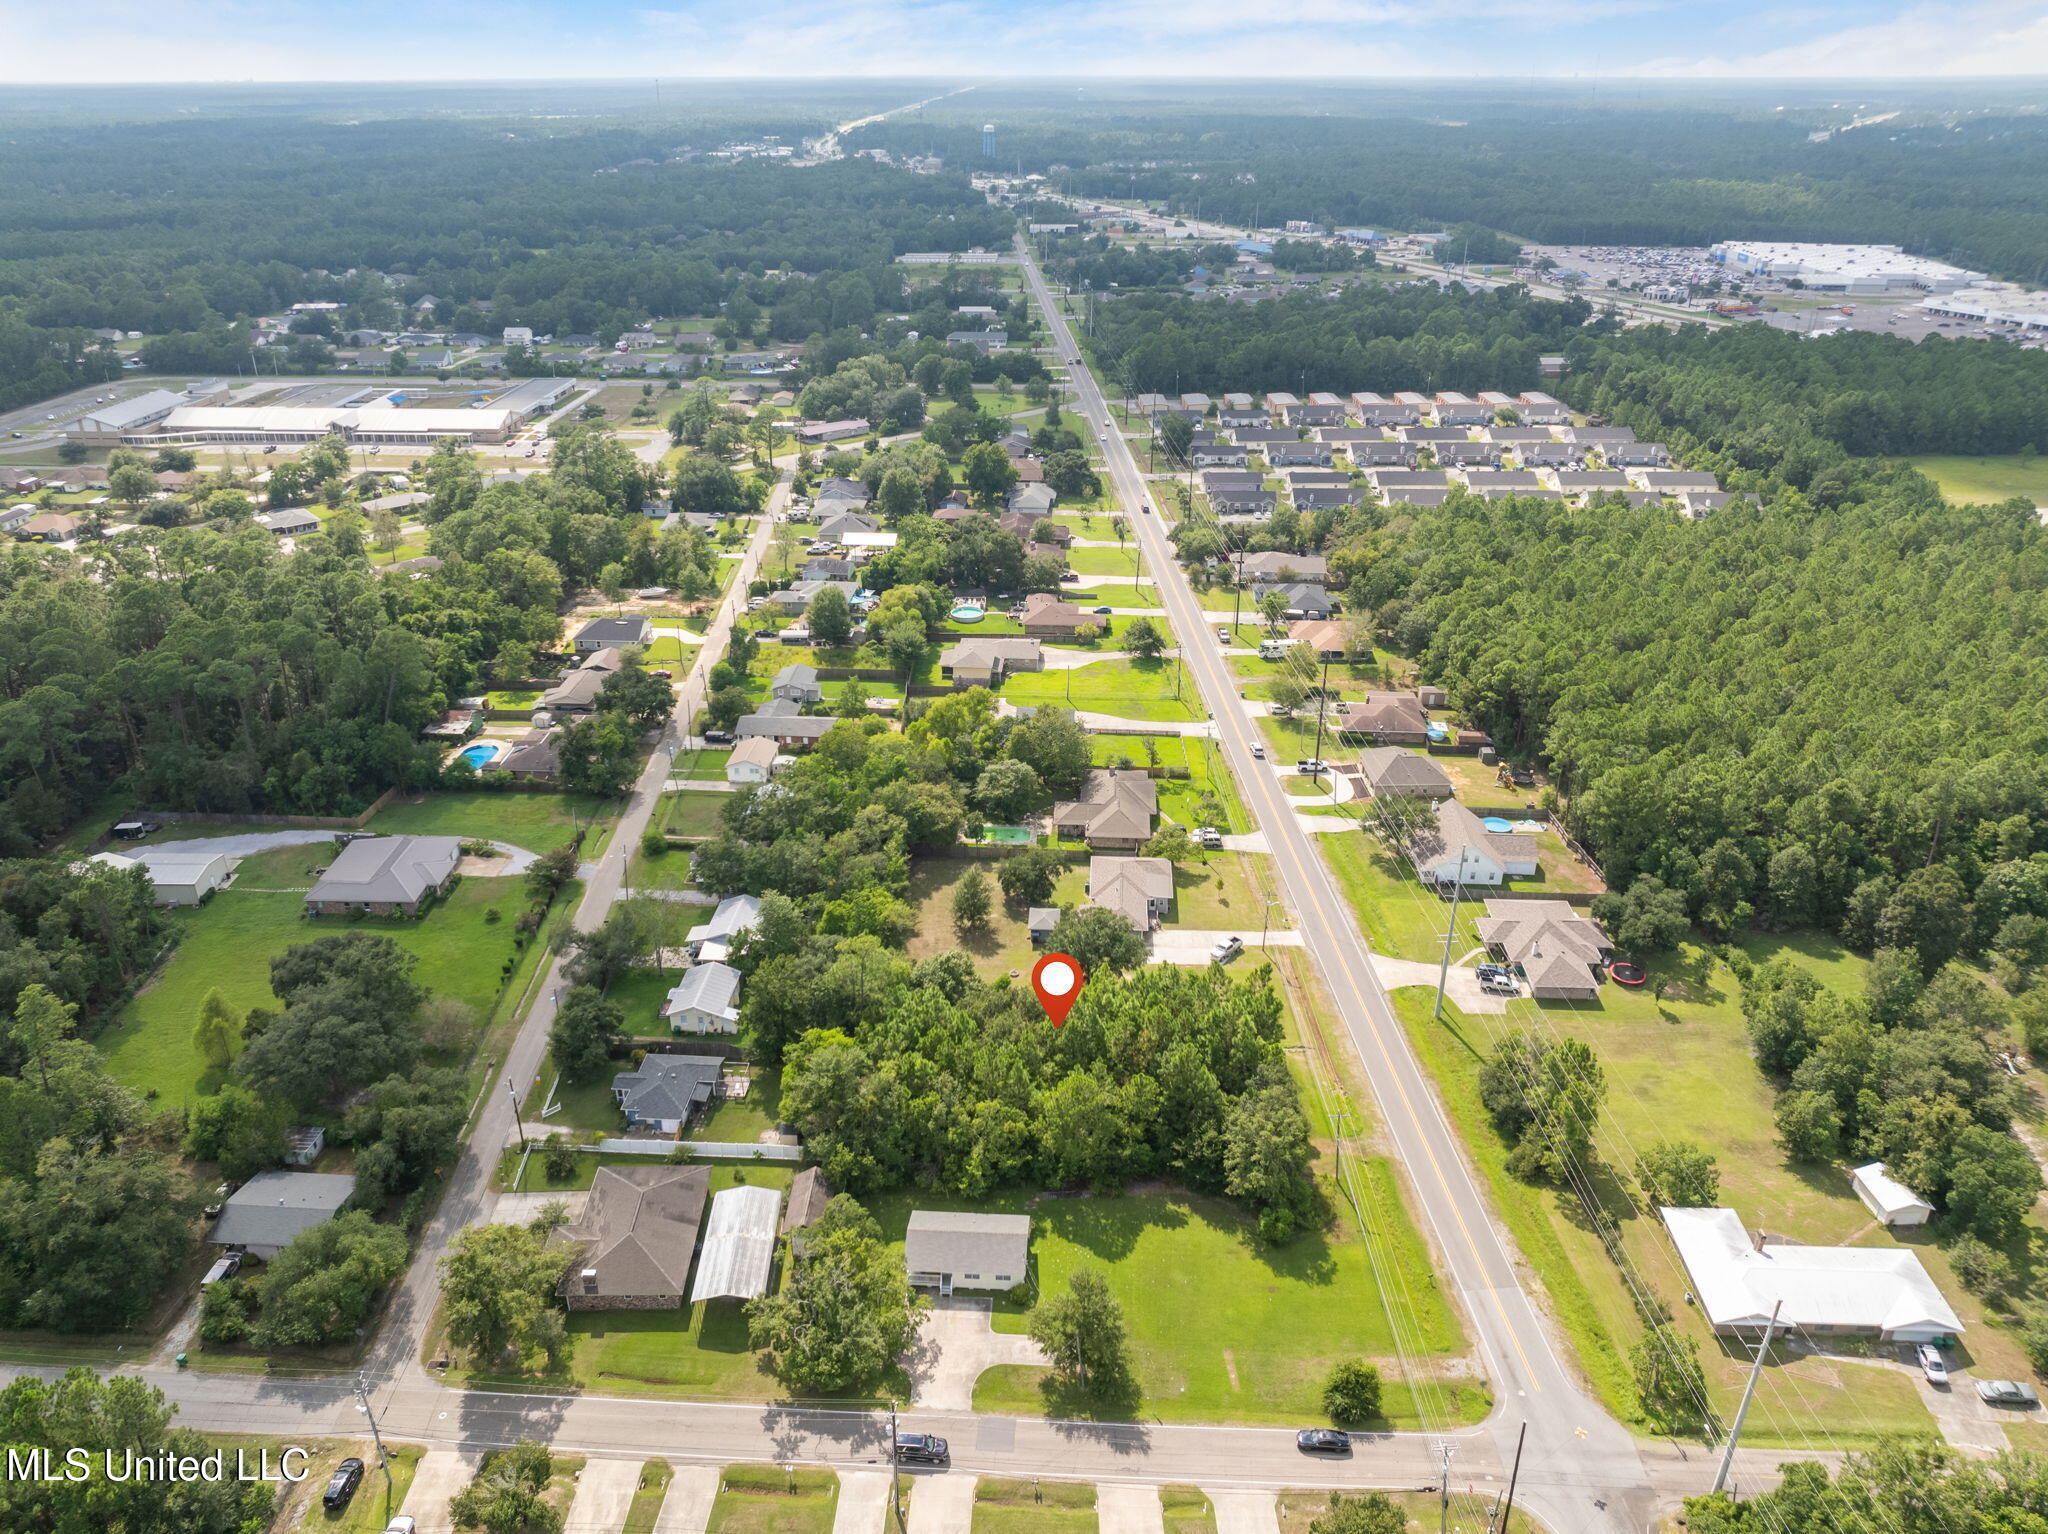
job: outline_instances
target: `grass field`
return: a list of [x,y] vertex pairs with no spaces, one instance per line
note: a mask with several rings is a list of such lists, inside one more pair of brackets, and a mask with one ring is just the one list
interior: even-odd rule
[[[1407,1515],[1407,1528],[1430,1534],[1442,1523],[1454,1534],[1497,1534],[1488,1516],[1495,1502],[1495,1491],[1465,1491],[1454,1473],[1447,1520],[1438,1496],[1425,1492],[1392,1491],[1385,1494]],[[1323,1490],[1282,1492],[1277,1505],[1280,1534],[1307,1534],[1315,1520],[1329,1513],[1331,1493]],[[1508,1528],[1514,1534],[1544,1534],[1544,1527],[1530,1518],[1519,1507],[1511,1513]]]
[[[912,861],[908,897],[918,916],[918,926],[906,949],[912,960],[956,950],[967,953],[984,979],[994,979],[1009,973],[1027,971],[1036,959],[1025,924],[1026,910],[1003,900],[999,886],[991,890],[994,903],[988,923],[980,932],[963,935],[955,925],[951,913],[953,891],[970,870],[979,867],[993,880],[995,865],[960,859],[919,857]],[[1051,902],[1056,905],[1078,903],[1084,896],[1086,861],[1076,863],[1060,878]]]
[[1069,551],[1068,562],[1070,568],[1084,575],[1108,576],[1135,581],[1147,571],[1136,544],[1131,544],[1127,549],[1111,548],[1076,548]]
[[505,841],[533,852],[545,853],[572,840],[577,828],[609,823],[618,811],[618,802],[590,795],[482,790],[428,794],[393,802],[375,816],[367,828],[382,834],[447,835]]
[[673,1476],[673,1467],[665,1459],[650,1459],[643,1464],[640,1479],[621,1534],[653,1534],[660,1510]]
[[[1322,1378],[1337,1359],[1359,1356],[1385,1361],[1398,1377],[1390,1328],[1366,1247],[1347,1223],[1274,1249],[1261,1244],[1243,1210],[1226,1201],[1177,1193],[1146,1193],[1107,1198],[1053,1198],[1011,1193],[993,1196],[974,1207],[1033,1215],[1033,1276],[1040,1292],[1063,1287],[1069,1274],[1083,1266],[1102,1270],[1122,1303],[1130,1330],[1139,1400],[1110,1407],[1041,1388],[1044,1370],[1010,1366],[984,1373],[976,1393],[976,1410],[1153,1417],[1179,1421],[1297,1422],[1319,1420]],[[1439,1355],[1461,1350],[1458,1326],[1441,1294],[1428,1282],[1417,1295],[1424,1352]],[[926,1194],[871,1198],[869,1206],[891,1239],[900,1241],[911,1208],[967,1207]],[[1419,1237],[1403,1220],[1385,1257],[1413,1276],[1430,1271]],[[1406,1385],[1389,1381],[1389,1416],[1402,1424],[1415,1419]],[[1022,1331],[1023,1313],[1000,1301],[995,1323],[1000,1331]],[[1460,1405],[1473,1418],[1484,1411],[1483,1391],[1466,1390]]]
[[[1097,735],[1090,737],[1092,761],[1098,766],[1123,767],[1159,766],[1187,771],[1187,778],[1155,778],[1162,824],[1172,823],[1190,827],[1212,823],[1225,832],[1246,832],[1252,828],[1231,773],[1216,742],[1205,737],[1178,737]],[[1206,819],[1198,806],[1209,796],[1221,801],[1225,812],[1220,822]]]
[[971,1528],[974,1534],[1092,1534],[1098,1527],[1095,1489],[1092,1484],[984,1478],[977,1482]]
[[[311,919],[304,915],[302,896],[228,890],[217,893],[206,904],[171,915],[181,940],[164,967],[96,1040],[116,1079],[171,1106],[217,1089],[222,1078],[208,1069],[190,1038],[201,1001],[214,989],[237,1011],[278,1005],[268,983],[268,961],[291,945],[354,930],[388,934],[420,960],[415,977],[438,995],[451,996],[471,1006],[482,1023],[499,993],[501,965],[514,954],[514,920],[526,903],[519,880],[467,878],[422,918]],[[486,917],[493,908],[502,915],[496,923]]]
[[1119,608],[1156,610],[1163,611],[1163,603],[1156,585],[1114,580],[1090,578],[1077,585],[1070,584],[1062,588],[1062,596],[1086,609],[1098,605],[1107,605]]
[[1995,502],[2018,497],[2038,506],[2048,504],[2048,457],[2013,455],[1964,456],[1954,455],[1922,455],[1906,458],[1906,462],[1934,480],[1946,497],[1956,502]]
[[1071,670],[1015,674],[1006,681],[1001,694],[1012,703],[1027,706],[1053,705],[1143,722],[1195,721],[1205,717],[1196,687],[1178,661],[1131,659],[1100,661]]
[[707,1534],[831,1534],[838,1500],[839,1481],[834,1471],[818,1469],[786,1469],[773,1465],[731,1465],[723,1471],[720,1490],[709,1519]]
[[[720,828],[720,813],[729,796],[718,792],[679,790],[664,795],[659,807],[660,823],[669,835],[687,838],[706,838],[715,836]],[[668,862],[679,864],[687,872],[688,855],[672,851],[664,856]]]
[[1205,1494],[1193,1485],[1168,1485],[1160,1488],[1163,1522],[1163,1534],[1216,1534],[1216,1519],[1214,1510]]

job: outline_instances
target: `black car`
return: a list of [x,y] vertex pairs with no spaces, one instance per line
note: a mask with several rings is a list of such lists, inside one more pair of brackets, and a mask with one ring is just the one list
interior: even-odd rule
[[1340,1430],[1324,1428],[1300,1430],[1297,1435],[1297,1446],[1303,1453],[1348,1454],[1351,1448],[1351,1442],[1348,1434]]
[[734,737],[732,732],[720,729],[708,729],[703,733],[703,738],[707,744],[720,745],[732,744]]
[[361,1458],[349,1457],[340,1462],[327,1485],[322,1498],[323,1506],[330,1511],[337,1511],[345,1507],[358,1489],[364,1474],[365,1466]]
[[894,1443],[894,1459],[901,1463],[942,1465],[949,1462],[949,1445],[945,1439],[930,1435],[907,1433],[898,1433]]

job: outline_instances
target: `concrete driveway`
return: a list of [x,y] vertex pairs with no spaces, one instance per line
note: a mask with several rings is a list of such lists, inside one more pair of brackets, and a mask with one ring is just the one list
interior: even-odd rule
[[1203,1487],[1214,1508],[1217,1534],[1280,1534],[1275,1493],[1252,1489],[1215,1489]]
[[1211,952],[1217,943],[1231,937],[1239,939],[1248,951],[1264,947],[1303,947],[1304,943],[1301,932],[1282,928],[1270,930],[1262,935],[1259,929],[1238,930],[1170,929],[1157,931],[1152,936],[1149,962],[1197,966],[1209,963]]
[[884,1534],[888,1516],[891,1475],[883,1471],[842,1469],[839,1474],[840,1487],[832,1534]]
[[[1512,998],[1488,995],[1482,991],[1475,972],[1454,962],[1449,972],[1446,990],[1447,997],[1467,1013],[1504,1013]],[[1371,962],[1382,987],[1389,991],[1402,987],[1417,986],[1434,989],[1438,982],[1438,964],[1397,959],[1374,953]]]
[[619,1534],[624,1527],[639,1481],[642,1462],[636,1459],[591,1459],[577,1476],[574,1498],[564,1525],[564,1534]]
[[400,1511],[416,1519],[417,1534],[454,1534],[448,1509],[450,1501],[466,1487],[474,1476],[481,1456],[477,1453],[435,1449],[426,1452],[421,1459]]
[[704,1534],[719,1488],[721,1468],[713,1465],[686,1464],[677,1466],[654,1526],[654,1534]]
[[1027,1335],[994,1332],[990,1325],[990,1301],[956,1295],[936,1300],[904,1362],[913,1383],[912,1405],[935,1410],[971,1410],[975,1382],[983,1370],[1005,1364],[1049,1365],[1049,1358]]
[[961,1534],[972,1527],[976,1476],[948,1473],[921,1477],[917,1480],[909,1498],[907,1534]]
[[1099,1534],[1164,1534],[1162,1502],[1159,1490],[1155,1485],[1107,1482],[1097,1485],[1097,1509]]

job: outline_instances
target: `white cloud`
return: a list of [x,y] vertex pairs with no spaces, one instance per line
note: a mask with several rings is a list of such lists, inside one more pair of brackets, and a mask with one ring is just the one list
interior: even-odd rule
[[1834,30],[1788,45],[1742,56],[1667,56],[1648,61],[1639,72],[1653,77],[1782,78],[1957,78],[2048,74],[2048,5],[2038,0],[1981,0],[1978,4],[1922,3],[1884,18]]

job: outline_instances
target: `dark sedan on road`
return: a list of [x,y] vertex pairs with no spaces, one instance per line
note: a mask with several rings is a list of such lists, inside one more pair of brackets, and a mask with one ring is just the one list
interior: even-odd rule
[[1351,1449],[1351,1441],[1348,1434],[1337,1429],[1317,1428],[1300,1430],[1297,1434],[1297,1446],[1304,1453],[1334,1454],[1339,1455],[1348,1454]]
[[932,1435],[900,1433],[895,1438],[894,1457],[900,1463],[942,1465],[949,1463],[949,1445],[947,1440]]

